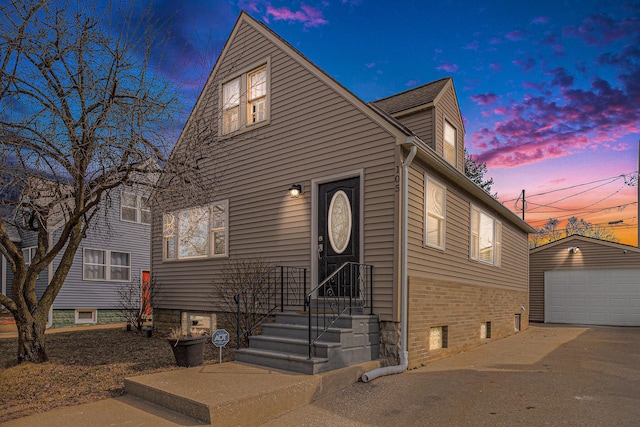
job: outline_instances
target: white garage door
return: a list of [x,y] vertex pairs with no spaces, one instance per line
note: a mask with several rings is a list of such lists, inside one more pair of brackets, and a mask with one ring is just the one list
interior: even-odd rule
[[567,323],[601,325],[640,326],[640,269],[612,269],[608,270],[573,270],[549,271],[545,272],[545,323]]

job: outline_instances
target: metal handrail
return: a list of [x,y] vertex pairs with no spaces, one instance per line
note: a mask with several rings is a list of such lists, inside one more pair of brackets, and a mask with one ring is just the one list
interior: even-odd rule
[[[313,354],[313,345],[347,310],[351,315],[354,308],[361,309],[370,308],[370,314],[373,314],[373,265],[348,262],[341,266],[306,295],[306,304],[308,308],[308,333],[309,359]],[[311,305],[314,296],[317,296],[315,306]],[[315,311],[315,327],[313,320]],[[319,305],[322,298],[322,307]],[[318,296],[321,292],[322,296]]]
[[247,342],[253,331],[259,326],[273,313],[278,310],[284,311],[284,307],[302,307],[306,309],[306,301],[304,297],[307,293],[306,286],[306,268],[279,266],[272,266],[269,270],[262,274],[247,286],[235,294],[233,298],[236,304],[236,316],[237,348],[240,348],[242,344]]

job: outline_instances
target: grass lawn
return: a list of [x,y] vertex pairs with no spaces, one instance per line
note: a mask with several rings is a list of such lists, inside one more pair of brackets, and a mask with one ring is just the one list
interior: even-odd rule
[[[127,332],[122,328],[112,329],[98,329],[64,332],[46,335],[46,350],[50,361],[43,364],[24,363],[16,365],[17,338],[0,339],[0,422],[50,410],[57,407],[69,406],[117,396],[124,394],[124,378],[166,370],[185,369],[176,367],[171,347],[164,337],[154,335],[151,339],[137,332]],[[209,340],[205,352],[205,364],[219,363],[219,350]],[[223,350],[223,361],[232,360],[233,348],[230,343]]]

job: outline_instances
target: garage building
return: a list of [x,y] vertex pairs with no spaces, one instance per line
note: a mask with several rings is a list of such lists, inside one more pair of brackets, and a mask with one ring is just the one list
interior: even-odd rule
[[576,235],[562,239],[530,250],[530,321],[534,322],[603,325],[640,326],[640,248]]

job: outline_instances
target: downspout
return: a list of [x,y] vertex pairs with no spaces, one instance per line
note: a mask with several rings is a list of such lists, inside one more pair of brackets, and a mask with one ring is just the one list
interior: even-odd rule
[[409,168],[417,152],[417,146],[410,141],[411,147],[402,167],[402,194],[401,245],[401,331],[402,335],[401,340],[400,364],[396,365],[390,366],[380,368],[364,373],[361,378],[363,382],[368,382],[381,376],[400,373],[406,370],[408,366],[408,350],[407,346],[408,338],[408,240],[408,180]]

